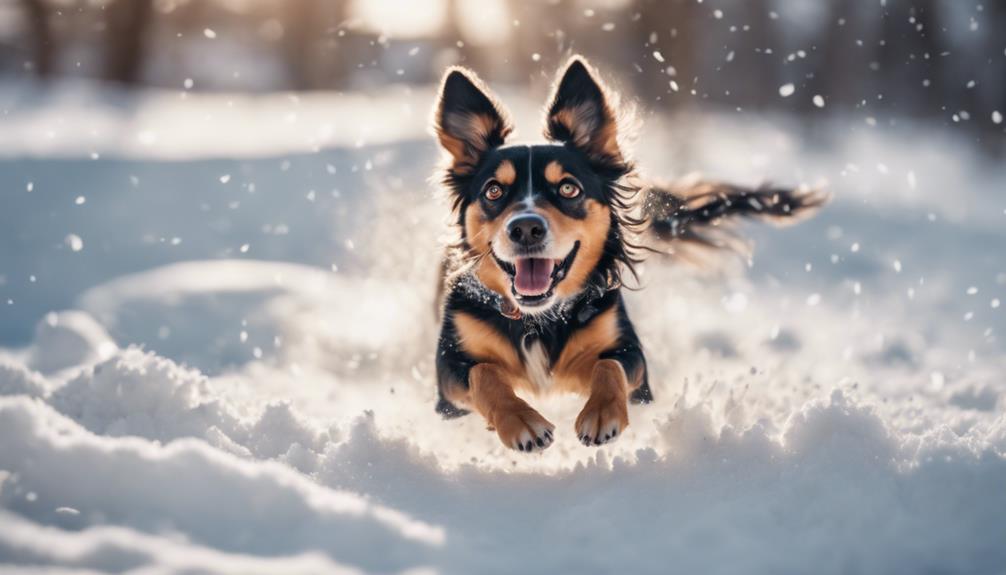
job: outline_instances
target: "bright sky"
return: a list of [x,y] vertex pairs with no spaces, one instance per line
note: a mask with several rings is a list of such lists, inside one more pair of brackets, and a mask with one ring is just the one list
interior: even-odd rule
[[[353,0],[352,13],[361,19],[367,28],[382,32],[396,38],[422,37],[436,34],[444,24],[447,14],[447,0]],[[504,0],[458,0],[458,19],[463,39],[471,44],[490,44],[503,41],[507,38],[512,21]]]

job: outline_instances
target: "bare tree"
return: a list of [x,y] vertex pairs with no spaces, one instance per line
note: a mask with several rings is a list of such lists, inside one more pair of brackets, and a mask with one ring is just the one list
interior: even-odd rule
[[[900,84],[898,97],[914,98],[914,105],[917,111],[937,113],[942,99],[941,91],[946,81],[945,64],[942,55],[945,51],[944,42],[944,31],[941,27],[941,20],[936,0],[920,0],[912,7],[912,15],[917,33],[913,35],[913,41],[910,45],[916,73],[905,79],[913,89],[928,81],[929,86],[935,86],[927,90],[909,89],[904,84]],[[919,101],[919,95],[925,99]]]
[[822,44],[816,54],[812,55],[819,64],[813,72],[813,77],[808,80],[808,92],[813,95],[821,95],[832,109],[854,106],[859,75],[853,68],[855,54],[856,30],[854,0],[834,0],[830,5],[830,9],[826,18]]
[[[299,90],[318,89],[320,82],[318,64],[318,49],[321,41],[326,19],[317,0],[285,0],[282,4],[284,25],[283,49],[292,87]],[[336,53],[337,58],[345,55]]]
[[50,18],[50,8],[44,0],[22,0],[22,5],[26,13],[31,47],[32,69],[36,75],[42,78],[46,78],[53,74],[55,65],[55,53],[54,36],[52,32]]
[[[571,30],[562,29],[569,19],[564,18],[569,8],[557,0],[546,1],[508,0],[511,17],[520,22],[520,26],[511,28],[512,40],[506,43],[509,59],[513,64],[510,68],[514,71],[509,80],[523,80],[528,74],[543,73],[548,78],[558,68],[568,55],[569,46],[568,41]],[[538,54],[537,59],[532,59],[532,54]]]
[[636,12],[635,27],[637,38],[635,46],[649,46],[662,54],[664,62],[659,62],[664,69],[673,69],[674,77],[647,73],[639,75],[638,81],[640,92],[651,97],[658,97],[668,93],[672,78],[682,91],[691,90],[697,74],[696,33],[700,6],[692,0],[637,0],[633,6]]
[[107,24],[105,49],[106,47],[104,76],[106,80],[128,84],[137,84],[140,80],[147,47],[148,35],[153,13],[153,0],[116,0],[107,7],[106,12]]
[[[1006,29],[1006,2],[989,2],[988,24],[986,27],[988,38],[985,44],[985,57],[989,60],[984,76],[987,86],[983,89],[986,96],[987,106],[1001,114],[1006,114],[1006,48],[1001,41],[1001,32]],[[992,124],[995,131],[1001,131],[1004,126]]]
[[780,83],[778,79],[780,71],[779,64],[781,60],[779,34],[770,15],[770,6],[768,0],[747,0],[743,3],[742,20],[750,28],[741,36],[742,40],[735,53],[733,65],[735,80],[728,86],[739,102],[746,103],[750,106],[763,107],[769,102],[774,100],[775,90]]

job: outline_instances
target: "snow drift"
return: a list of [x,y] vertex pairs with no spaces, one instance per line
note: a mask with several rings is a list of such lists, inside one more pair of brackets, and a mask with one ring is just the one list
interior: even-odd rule
[[[311,100],[236,98],[225,114],[216,99],[190,95],[182,107],[168,95],[145,94],[126,112],[86,92],[52,99],[46,106],[10,105],[14,134],[0,137],[7,208],[0,213],[0,569],[5,571],[223,573],[411,572],[478,573],[633,572],[999,572],[1006,569],[1006,382],[1003,242],[1002,165],[984,159],[952,136],[909,126],[883,131],[858,122],[837,124],[806,140],[786,120],[708,116],[651,119],[641,165],[672,172],[699,167],[725,179],[828,183],[836,199],[815,221],[785,230],[750,229],[756,255],[746,268],[708,277],[651,261],[643,272],[645,289],[627,296],[652,368],[655,404],[630,408],[631,426],[617,443],[599,450],[578,444],[571,427],[579,402],[562,397],[540,402],[541,412],[559,425],[556,444],[538,457],[506,451],[475,417],[443,422],[434,413],[432,292],[445,214],[424,183],[436,152],[423,134],[426,94],[400,94],[376,107],[355,98],[323,95]],[[370,117],[372,137],[285,126],[270,147],[251,147],[222,128],[195,144],[170,126],[180,114],[216,110],[228,126],[269,111],[277,117],[304,108],[335,126]],[[71,117],[53,143],[27,134],[62,114]],[[533,126],[530,101],[517,108],[521,127]],[[137,145],[136,133],[164,134],[149,145]],[[674,154],[684,133],[692,147]]]

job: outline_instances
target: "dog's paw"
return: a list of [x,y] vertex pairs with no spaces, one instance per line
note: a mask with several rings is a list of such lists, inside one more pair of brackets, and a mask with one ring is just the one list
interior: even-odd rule
[[575,430],[581,443],[585,445],[601,445],[614,441],[625,429],[629,425],[627,403],[627,399],[624,394],[592,394],[576,419]]
[[524,404],[505,409],[495,415],[495,428],[499,437],[505,446],[524,452],[534,452],[541,451],[549,447],[553,443],[555,426],[528,405]]

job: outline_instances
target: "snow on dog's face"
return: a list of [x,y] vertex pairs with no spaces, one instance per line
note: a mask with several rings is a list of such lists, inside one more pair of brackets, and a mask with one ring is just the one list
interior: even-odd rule
[[524,313],[540,313],[583,291],[592,282],[604,287],[618,282],[618,262],[628,263],[618,209],[624,209],[615,186],[631,169],[618,144],[616,118],[604,89],[583,59],[573,59],[562,74],[546,112],[546,137],[555,143],[535,145],[504,145],[512,129],[505,111],[470,71],[452,68],[445,78],[435,117],[437,137],[451,159],[444,180],[452,195],[460,226],[462,247],[475,266],[475,275],[484,286],[515,302]]

